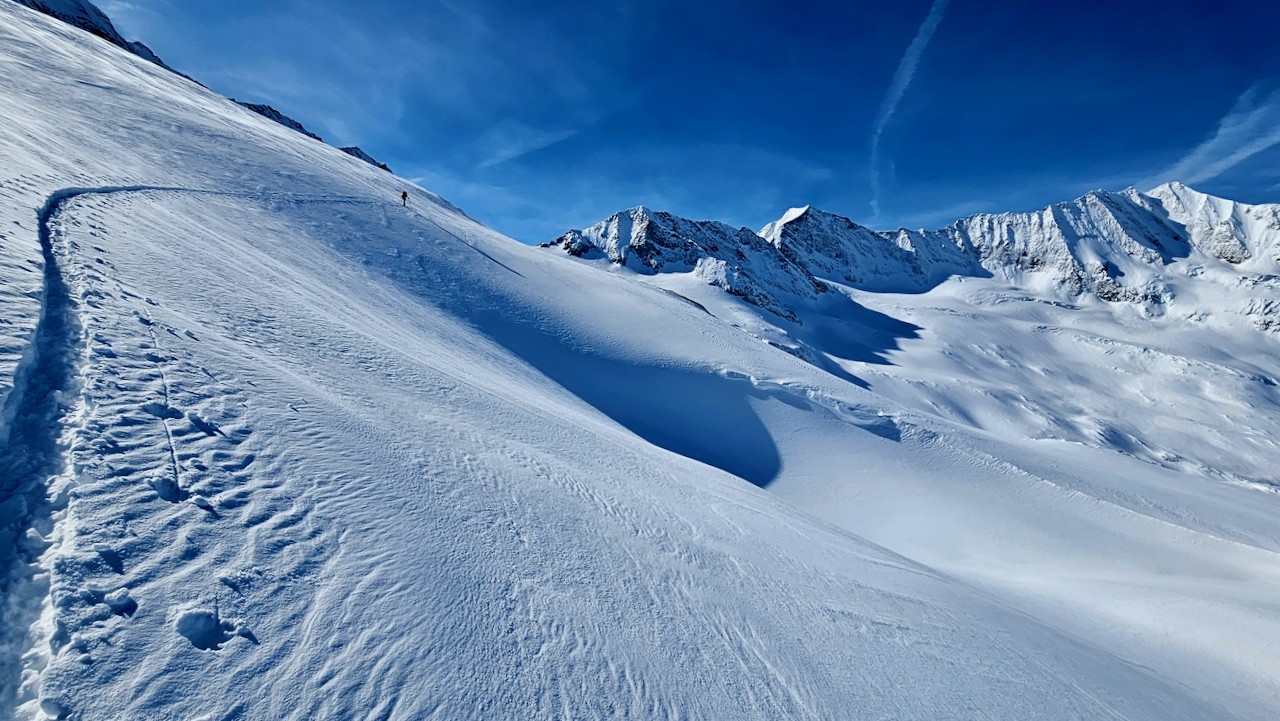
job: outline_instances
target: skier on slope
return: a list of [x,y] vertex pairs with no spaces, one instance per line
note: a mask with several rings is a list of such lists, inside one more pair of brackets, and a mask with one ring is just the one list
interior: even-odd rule
[[407,207],[407,201],[409,196],[407,192],[402,190],[400,197],[402,201],[402,206]]

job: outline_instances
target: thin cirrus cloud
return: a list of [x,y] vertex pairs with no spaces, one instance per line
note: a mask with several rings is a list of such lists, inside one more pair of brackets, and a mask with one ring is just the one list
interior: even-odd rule
[[1147,186],[1174,180],[1194,184],[1212,180],[1252,157],[1280,144],[1280,89],[1265,91],[1259,86],[1254,86],[1241,95],[1229,113],[1220,120],[1214,134],[1169,168],[1145,181]]
[[476,168],[484,169],[510,162],[529,154],[543,149],[574,136],[579,130],[564,128],[537,128],[514,119],[505,119],[498,122],[475,141],[475,149],[480,158]]
[[883,100],[870,138],[869,177],[871,188],[871,209],[873,218],[880,216],[881,175],[880,166],[880,148],[883,135],[912,81],[921,60],[946,11],[950,0],[935,0],[927,16],[900,61]]

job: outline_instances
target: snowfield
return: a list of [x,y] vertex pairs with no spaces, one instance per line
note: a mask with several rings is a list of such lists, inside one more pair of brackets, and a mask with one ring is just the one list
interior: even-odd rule
[[[800,254],[772,311],[734,289],[775,287],[763,254],[736,270],[734,251],[646,270],[514,243],[436,196],[349,155],[287,129],[102,40],[6,0],[0,3],[0,557],[0,719],[812,718],[817,719],[1274,719],[1280,712],[1280,484],[1277,480],[1277,337],[1238,309],[1269,290],[1208,291],[1190,281],[1209,275],[1235,283],[1217,264],[1174,284],[1177,312],[1073,296],[1014,277],[941,277],[928,292],[874,292],[834,277],[809,286]],[[778,247],[764,237],[742,246],[760,255]],[[1222,324],[1194,319],[1223,309]]]

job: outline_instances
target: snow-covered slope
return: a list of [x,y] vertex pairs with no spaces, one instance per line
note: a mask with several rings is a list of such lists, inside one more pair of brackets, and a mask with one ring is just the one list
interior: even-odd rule
[[[189,79],[192,79],[172,69],[141,42],[126,40],[117,30],[108,16],[89,0],[14,0],[19,3],[93,34],[134,54]],[[268,104],[232,100],[244,107],[295,131],[314,139],[323,142],[320,136],[310,131],[299,122]],[[339,148],[349,154],[384,170],[391,170],[388,166],[370,156],[357,146]]]
[[117,30],[107,15],[89,0],[15,0],[16,2],[56,18],[95,35],[162,67],[168,67],[142,42],[126,40]]
[[[760,266],[761,278],[804,309],[793,322],[681,272],[674,239],[655,265],[630,260],[612,273],[496,235],[432,194],[13,3],[0,7],[0,156],[0,375],[5,393],[0,485],[1,693],[18,718],[591,718],[1270,719],[1278,710],[1276,496],[1058,442],[1037,446],[887,400],[758,339],[759,333],[814,330],[847,316],[877,332],[860,341],[881,360],[931,338],[835,292],[802,291],[812,274]],[[687,225],[663,220],[664,230],[694,239]]]
[[[765,340],[840,376],[868,385],[915,407],[979,429],[1014,428],[1021,437],[1062,439],[1135,455],[1156,464],[1177,463],[1201,473],[1266,485],[1276,483],[1273,437],[1280,433],[1273,391],[1280,369],[1273,359],[1280,319],[1280,205],[1251,206],[1209,196],[1173,182],[1149,192],[1095,193],[1036,212],[972,216],[939,231],[876,232],[815,208],[794,208],[759,233],[772,247],[761,251],[755,239],[727,249],[719,239],[735,235],[713,222],[693,223],[665,216],[667,224],[686,228],[684,269],[702,262],[712,241],[729,270],[750,265],[752,276],[769,277],[770,266],[809,276],[832,291],[819,310],[807,299],[789,304],[776,293],[766,315],[709,295],[694,282],[656,281],[693,298]],[[581,234],[573,231],[559,241],[573,252],[572,238],[606,238],[612,251],[611,220]],[[1128,358],[1117,366],[1083,347]],[[1228,398],[1241,407],[1224,419],[1220,406]],[[716,236],[696,234],[702,228],[720,228]],[[915,351],[928,347],[929,358],[916,357]]]
[[[1274,515],[1280,482],[1280,357],[1276,330],[1280,280],[1275,233],[1280,206],[1250,206],[1204,195],[1177,183],[1146,192],[1096,193],[1037,212],[974,216],[939,231],[880,233],[811,208],[795,208],[760,232],[779,252],[740,246],[762,278],[779,255],[829,288],[819,304],[806,299],[766,313],[690,273],[634,274],[615,264],[613,273],[683,295],[723,321],[876,394],[886,406],[856,422],[904,446],[902,408],[955,424],[947,428],[924,422],[949,460],[912,458],[918,449],[868,449],[841,435],[807,427],[780,450],[786,470],[769,485],[771,491],[873,541],[1006,594],[1037,615],[1051,608],[1111,629],[1116,638],[1141,639],[1143,663],[1159,657],[1151,645],[1178,645],[1217,656],[1234,671],[1201,669],[1231,685],[1234,673],[1274,667],[1245,636],[1233,636],[1245,646],[1217,647],[1226,623],[1257,632],[1275,623],[1271,611],[1242,622],[1232,609],[1261,608],[1240,597],[1203,606],[1182,594],[1190,588],[1225,588],[1163,555],[1206,533],[1274,569],[1280,538]],[[1021,484],[997,481],[1006,471],[1101,505],[1090,511],[1038,504]],[[1179,530],[1160,552],[1148,548],[1147,531],[1164,526]],[[1163,567],[1179,578],[1137,582],[1134,570]],[[956,467],[953,452],[981,468],[976,474]],[[701,249],[711,237],[690,233],[686,248]],[[1245,595],[1276,591],[1268,580]],[[720,247],[720,257],[732,260],[740,254]],[[699,263],[696,249],[683,268]]]

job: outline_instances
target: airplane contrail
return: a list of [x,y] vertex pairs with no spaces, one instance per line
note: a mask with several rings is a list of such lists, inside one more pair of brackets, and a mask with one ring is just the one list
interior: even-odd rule
[[869,174],[872,193],[871,205],[873,216],[878,218],[880,210],[880,142],[885,129],[895,113],[911,82],[921,59],[944,14],[950,0],[935,0],[929,12],[899,63],[880,108],[870,140]]

